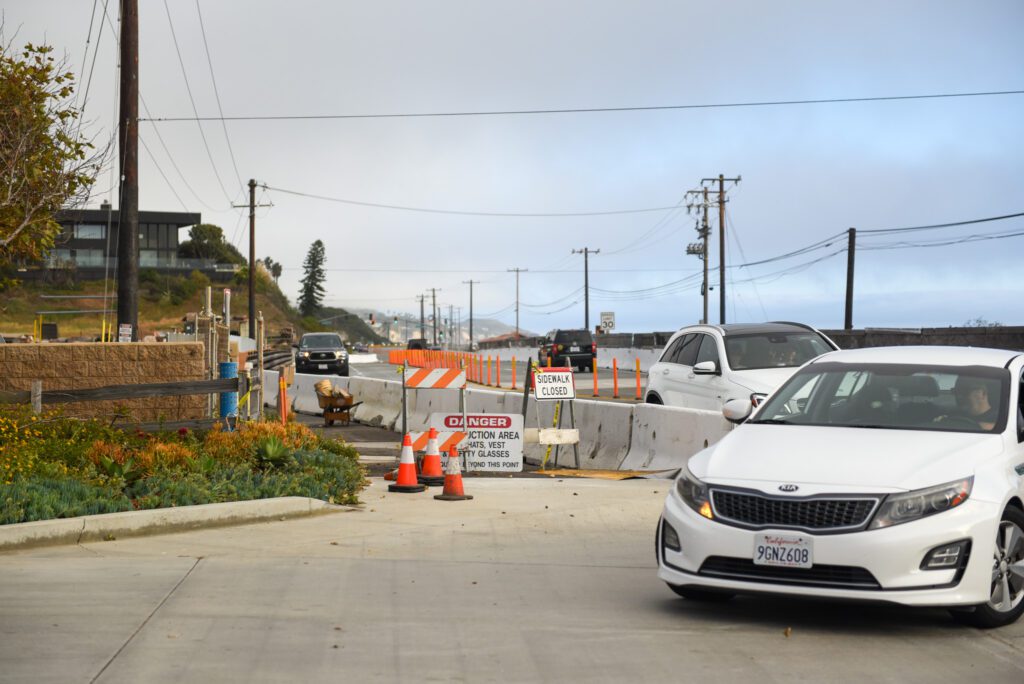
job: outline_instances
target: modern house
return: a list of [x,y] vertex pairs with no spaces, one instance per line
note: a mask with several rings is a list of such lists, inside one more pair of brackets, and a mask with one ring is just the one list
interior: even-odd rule
[[[111,209],[111,204],[103,203],[99,209],[63,210],[56,217],[62,228],[45,263],[47,269],[72,268],[80,275],[102,277],[108,268],[111,272],[116,268],[119,224],[119,211]],[[200,213],[139,211],[139,268],[186,273],[196,270],[209,274],[231,273],[239,268],[233,264],[219,264],[209,259],[186,259],[178,257],[179,230],[201,223]]]

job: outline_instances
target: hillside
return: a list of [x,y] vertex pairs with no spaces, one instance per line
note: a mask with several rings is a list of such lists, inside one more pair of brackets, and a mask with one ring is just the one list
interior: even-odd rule
[[[222,309],[224,288],[231,288],[232,330],[237,331],[240,325],[239,318],[248,315],[248,290],[244,272],[235,276],[235,282],[212,283],[203,275],[194,272],[191,276],[172,276],[145,269],[140,274],[139,320],[140,324],[140,337],[166,331],[182,330],[184,315],[201,310],[205,287],[209,284],[213,290],[213,309],[220,313]],[[81,281],[68,285],[58,286],[27,281],[4,291],[0,297],[0,334],[14,336],[32,333],[37,312],[76,311],[101,311],[104,307],[104,281]],[[335,329],[332,325],[320,325],[317,320],[325,315],[303,319],[273,281],[260,269],[256,278],[257,311],[262,311],[267,327],[267,337],[274,337],[284,328],[291,327],[297,335],[309,331]],[[102,318],[99,313],[67,314],[49,313],[41,315],[44,322],[57,324],[60,338],[99,338]],[[376,341],[376,336],[360,321],[350,321],[346,329],[340,331],[354,340]],[[107,309],[116,310],[116,283],[108,283]],[[116,321],[116,314],[108,314],[107,322]],[[51,299],[44,296],[63,296],[67,298]]]

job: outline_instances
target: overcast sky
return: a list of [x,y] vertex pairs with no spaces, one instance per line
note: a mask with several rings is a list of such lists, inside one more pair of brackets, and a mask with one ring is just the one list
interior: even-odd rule
[[[229,205],[246,201],[248,178],[281,190],[261,191],[256,252],[284,265],[281,286],[295,300],[305,253],[316,238],[327,246],[327,304],[419,313],[415,297],[434,286],[440,303],[469,308],[468,280],[474,280],[474,310],[514,325],[515,267],[530,270],[520,275],[520,326],[534,331],[583,326],[583,258],[572,249],[601,249],[590,261],[591,326],[603,311],[615,311],[618,331],[670,330],[701,319],[700,260],[684,252],[696,240],[695,217],[682,210],[576,217],[498,217],[404,211],[339,203],[287,194],[286,190],[361,202],[463,212],[502,213],[600,212],[675,206],[707,176],[743,177],[729,188],[726,265],[765,260],[843,233],[834,244],[784,261],[728,270],[728,321],[798,320],[822,327],[842,327],[846,274],[845,231],[928,225],[1024,212],[1024,95],[845,103],[519,115],[255,121],[142,123],[140,162],[140,209],[198,211],[248,253],[245,215]],[[141,116],[194,117],[188,87],[201,117],[228,116],[442,113],[740,103],[1024,90],[1024,3],[1014,0],[644,2],[464,1],[198,1],[211,59],[208,63],[196,0],[167,0],[140,0]],[[978,318],[1022,325],[1020,260],[1024,236],[937,247],[867,250],[868,246],[954,241],[973,235],[1024,232],[1024,217],[995,222],[900,234],[861,234],[856,259],[854,326],[946,326]],[[4,11],[6,41],[50,43],[87,79],[95,56],[86,109],[87,132],[102,142],[112,134],[117,74],[115,34],[88,0],[7,0]],[[92,204],[117,199],[110,173],[103,173]],[[712,272],[711,322],[718,321],[718,274]],[[720,264],[716,211],[709,265]],[[109,0],[109,17],[117,23],[117,0]],[[172,21],[185,73],[172,40]]]

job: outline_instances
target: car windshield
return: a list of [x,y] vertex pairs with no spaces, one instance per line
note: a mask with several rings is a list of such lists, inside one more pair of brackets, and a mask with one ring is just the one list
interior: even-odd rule
[[562,330],[557,332],[554,337],[554,342],[559,344],[580,345],[586,345],[588,346],[592,344],[592,338],[590,332],[585,330]]
[[993,433],[1002,432],[1006,425],[1009,390],[1009,372],[1005,369],[982,366],[948,366],[893,364],[856,364],[833,362],[823,362],[810,365],[797,373],[769,398],[749,423],[759,423]]
[[342,349],[343,345],[339,336],[334,334],[315,334],[303,336],[301,340],[300,347],[311,348]]
[[724,341],[729,367],[734,370],[748,370],[779,367],[797,367],[833,349],[821,335],[812,331],[785,333],[765,333],[746,335],[727,336]]

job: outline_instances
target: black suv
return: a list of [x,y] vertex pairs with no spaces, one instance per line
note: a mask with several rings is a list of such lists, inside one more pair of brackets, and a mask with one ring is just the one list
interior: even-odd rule
[[295,357],[296,372],[303,373],[335,373],[342,376],[349,376],[349,360],[348,353],[340,336],[335,333],[307,333],[301,337]]
[[583,329],[557,329],[548,334],[547,339],[539,349],[539,358],[541,365],[546,366],[550,360],[551,366],[559,366],[576,367],[580,370],[587,370],[593,373],[594,363],[594,358],[597,352],[593,337],[589,330]]

